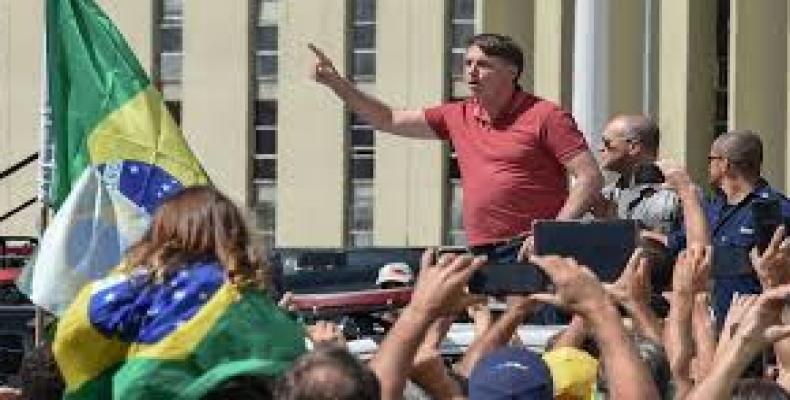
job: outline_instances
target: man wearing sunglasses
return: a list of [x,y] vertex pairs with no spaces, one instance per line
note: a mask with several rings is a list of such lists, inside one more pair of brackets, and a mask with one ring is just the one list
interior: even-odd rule
[[612,218],[633,219],[638,221],[642,229],[665,234],[676,224],[680,211],[678,196],[673,191],[662,187],[663,177],[659,169],[655,165],[658,153],[659,141],[659,128],[653,120],[641,115],[622,115],[614,118],[608,123],[602,135],[602,145],[599,150],[601,168],[618,174],[618,179],[603,190],[604,201],[596,205],[594,214],[599,217]]

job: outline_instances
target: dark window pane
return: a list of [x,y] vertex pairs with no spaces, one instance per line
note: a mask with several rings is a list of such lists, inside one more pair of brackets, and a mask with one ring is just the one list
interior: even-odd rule
[[375,53],[355,53],[353,56],[353,69],[354,73],[353,75],[355,79],[374,79],[376,67],[375,62]]
[[349,122],[351,126],[370,126],[370,123],[363,117],[358,114],[354,113],[350,113],[350,122]]
[[277,101],[255,101],[255,117],[254,124],[257,126],[261,125],[270,126],[275,126],[277,123]]
[[162,12],[163,17],[167,19],[176,18],[181,18],[183,14],[183,0],[162,0]]
[[256,50],[273,51],[277,51],[278,47],[278,26],[260,26],[256,28]]
[[276,154],[276,131],[269,129],[256,129],[256,154]]
[[162,41],[161,46],[163,52],[176,53],[182,51],[182,29],[179,27],[163,27],[161,30],[161,39]]
[[453,0],[452,18],[457,19],[474,19],[474,0]]
[[375,0],[356,0],[354,8],[355,8],[355,21],[362,22],[375,22],[376,12],[376,7]]
[[254,179],[276,179],[276,159],[254,159],[253,162],[253,175]]
[[465,55],[461,53],[451,53],[451,72],[453,77],[459,77],[463,75],[463,71],[464,59]]
[[165,104],[172,117],[179,126],[181,123],[181,105],[180,101],[166,101]]
[[358,26],[353,29],[353,43],[354,49],[375,49],[375,25],[361,25],[363,26]]
[[278,70],[277,59],[277,55],[258,55],[256,58],[256,76],[259,78],[276,78]]
[[474,24],[454,24],[452,27],[452,47],[457,48],[466,48],[466,41],[474,35]]
[[450,179],[461,179],[460,170],[457,159],[455,157],[451,157],[449,161],[449,168],[448,175]]
[[351,134],[351,147],[362,146],[367,146],[371,147],[374,146],[374,131],[371,129],[352,129]]
[[374,159],[370,158],[356,158],[351,160],[351,175],[353,179],[373,179],[374,169]]

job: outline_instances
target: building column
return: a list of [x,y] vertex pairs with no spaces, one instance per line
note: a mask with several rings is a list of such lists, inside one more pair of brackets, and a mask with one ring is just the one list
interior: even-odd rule
[[531,92],[534,87],[533,49],[534,49],[535,0],[478,0],[476,14],[479,24],[480,32],[504,34],[512,37],[517,44],[521,46],[525,58],[524,69],[519,82],[524,89]]
[[716,0],[662,0],[660,4],[660,16],[659,79],[660,83],[659,102],[659,123],[661,134],[660,157],[673,159],[684,164],[697,182],[707,182],[707,153],[714,134],[713,128],[714,112],[714,83],[716,79]]
[[[425,141],[397,137],[386,133],[376,132],[374,236],[376,245],[405,246],[441,245],[444,234],[444,217],[447,187],[444,170],[445,154],[443,142]],[[436,21],[446,21],[446,9],[444,2],[417,0],[379,0],[377,15],[387,17],[378,19],[376,92],[381,99],[396,108],[419,109],[440,103],[443,99],[448,70],[444,60],[447,50],[445,36],[445,24]]]
[[[44,47],[44,1],[22,2],[11,0],[0,0],[0,35],[3,39],[0,43],[0,70],[0,171],[8,168],[39,150],[41,127],[42,67]],[[38,195],[38,162],[34,162],[0,181],[0,214],[4,214]],[[0,224],[0,235],[37,235],[37,221],[41,205],[37,203]]]
[[346,128],[345,107],[330,90],[309,79],[309,71],[316,59],[306,46],[310,41],[323,50],[333,61],[342,75],[346,70],[347,42],[347,2],[343,0],[323,0],[319,2],[299,0],[282,0],[279,48],[278,107],[277,180],[277,246],[343,246],[345,234],[345,168]]
[[735,130],[749,129],[759,133],[764,143],[763,168],[763,176],[773,185],[785,189],[788,176],[785,171],[787,140],[786,136],[787,92],[776,88],[785,88],[787,84],[787,46],[788,28],[787,1],[756,1],[730,0],[730,31],[728,119],[729,128]]
[[249,39],[250,33],[249,0],[230,0],[223,2],[221,8],[212,0],[184,0],[184,26],[183,30],[184,56],[182,88],[182,127],[189,143],[207,172],[214,185],[240,205],[246,206],[250,187],[249,148],[251,124],[250,119],[250,54]]
[[535,4],[533,61],[534,69],[534,82],[533,89],[535,94],[557,103],[567,109],[571,108],[572,84],[574,0],[536,0]]
[[156,28],[154,6],[155,0],[118,1],[114,0],[98,0],[97,2],[121,32],[150,78],[154,62],[153,33]]

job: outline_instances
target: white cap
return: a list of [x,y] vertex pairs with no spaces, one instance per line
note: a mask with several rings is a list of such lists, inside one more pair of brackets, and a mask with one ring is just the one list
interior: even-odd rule
[[376,285],[380,285],[387,282],[396,282],[406,284],[411,283],[414,278],[414,274],[408,264],[401,262],[395,262],[386,264],[379,269],[378,276],[376,280]]

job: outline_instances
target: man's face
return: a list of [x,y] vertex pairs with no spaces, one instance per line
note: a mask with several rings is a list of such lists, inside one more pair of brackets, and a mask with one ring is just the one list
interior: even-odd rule
[[714,142],[710,149],[708,157],[709,183],[714,186],[718,187],[721,183],[721,181],[725,173],[728,161],[724,157],[719,143]]
[[635,148],[640,144],[633,139],[629,139],[625,132],[625,128],[620,121],[614,120],[607,125],[602,136],[602,146],[599,148],[601,167],[606,170],[621,173],[630,167],[632,163],[632,156],[639,150]]
[[517,73],[516,67],[499,57],[486,55],[478,46],[472,45],[467,50],[464,61],[464,78],[474,96],[486,98],[494,97],[501,93],[507,93],[509,88],[513,86],[513,82]]

